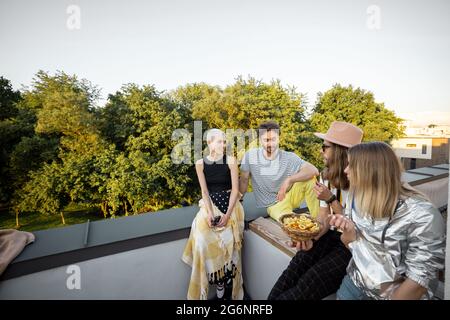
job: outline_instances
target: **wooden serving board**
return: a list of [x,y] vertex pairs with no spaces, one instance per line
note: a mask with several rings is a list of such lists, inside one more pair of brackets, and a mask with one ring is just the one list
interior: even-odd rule
[[295,248],[290,246],[291,240],[289,236],[283,231],[280,223],[275,221],[271,218],[265,218],[259,217],[251,222],[248,228],[257,234],[270,243],[284,252],[291,257],[295,255],[297,251]]

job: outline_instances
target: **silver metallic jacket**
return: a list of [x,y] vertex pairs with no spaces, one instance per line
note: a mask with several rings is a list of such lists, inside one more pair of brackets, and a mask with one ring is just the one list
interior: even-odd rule
[[357,239],[348,245],[352,253],[352,258],[347,269],[347,273],[356,286],[370,298],[375,299],[388,299],[392,293],[402,282],[406,277],[427,288],[427,293],[421,299],[430,299],[433,295],[433,285],[436,281],[438,271],[444,267],[445,247],[445,224],[439,211],[429,202],[413,198],[409,198],[399,201],[394,217],[374,221],[368,217],[363,217],[355,211],[354,206],[351,199],[347,199],[347,205],[345,211],[346,216],[355,223],[357,231]]

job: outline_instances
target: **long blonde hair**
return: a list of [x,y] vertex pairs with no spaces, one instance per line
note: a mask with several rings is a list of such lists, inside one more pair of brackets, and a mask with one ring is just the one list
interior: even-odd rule
[[350,185],[350,192],[354,198],[355,204],[361,213],[374,219],[378,219],[393,216],[398,200],[410,197],[416,197],[426,200],[426,196],[421,193],[402,181],[401,176],[404,170],[402,165],[392,148],[388,144],[381,142],[370,142],[356,145],[350,148],[348,152],[349,157]]

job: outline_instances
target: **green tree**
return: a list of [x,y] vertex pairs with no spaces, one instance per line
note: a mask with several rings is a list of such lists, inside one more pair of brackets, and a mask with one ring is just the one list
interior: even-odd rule
[[112,213],[108,211],[107,188],[107,184],[114,166],[116,154],[114,146],[107,144],[95,135],[91,136],[82,136],[72,145],[73,149],[60,153],[61,165],[61,170],[65,173],[64,178],[65,189],[71,201],[88,206],[100,206],[105,217]]
[[168,97],[151,86],[140,87],[131,83],[123,87],[120,93],[121,101],[129,111],[131,130],[132,134],[128,136],[123,154],[118,157],[116,162],[118,166],[114,171],[113,177],[108,186],[110,203],[114,203],[114,209],[121,203],[127,203],[124,207],[126,212],[129,205],[133,212],[153,211],[177,205],[182,201],[191,201],[189,189],[190,178],[187,174],[191,166],[184,164],[179,165],[172,163],[171,152],[177,141],[172,141],[172,134],[176,129],[183,128],[184,124],[176,104]]
[[114,94],[109,94],[107,102],[105,106],[96,110],[96,115],[98,122],[98,126],[103,137],[109,142],[114,144],[117,150],[121,152],[125,151],[125,144],[130,136],[135,134],[135,129],[132,122],[131,112],[123,92],[119,91]]
[[8,204],[14,191],[14,177],[11,172],[10,165],[10,158],[15,146],[18,144],[23,136],[29,136],[33,134],[33,125],[29,124],[36,120],[31,113],[19,109],[18,104],[21,100],[21,95],[19,91],[13,90],[10,81],[0,76],[0,203],[4,204]]
[[123,154],[118,157],[116,163],[117,167],[108,183],[108,200],[114,213],[121,207],[127,216],[129,214],[129,210],[134,214],[147,211],[156,211],[162,208],[174,206],[176,203],[168,202],[169,197],[168,188],[164,189],[164,182],[159,173],[164,173],[168,169],[160,167],[160,171],[155,173],[155,169],[159,164],[152,165],[147,155],[139,151],[131,152],[126,158]]
[[318,98],[311,117],[311,123],[314,130],[320,132],[326,132],[333,121],[344,121],[352,123],[361,128],[364,132],[363,141],[384,141],[389,143],[394,139],[401,137],[404,131],[403,120],[396,116],[394,112],[386,108],[383,103],[377,103],[372,92],[358,88],[354,89],[351,85],[346,87],[336,84],[329,90],[324,93],[319,93]]
[[[168,96],[174,103],[181,118],[184,123],[184,127],[192,132],[193,129],[194,113],[194,106],[203,105],[208,106],[208,100],[210,104],[216,103],[223,91],[218,86],[214,86],[204,83],[193,83],[178,87],[177,89],[171,92]],[[196,106],[195,109],[199,109]]]
[[86,80],[80,80],[75,76],[70,76],[62,72],[58,72],[53,76],[49,75],[43,71],[39,71],[34,82],[34,89],[31,93],[40,107],[37,116],[38,118],[37,125],[35,129],[37,133],[56,134],[71,137],[79,136],[88,132],[96,132],[95,123],[95,118],[93,114],[94,105],[99,96],[99,90]]
[[[250,129],[256,129],[262,121],[275,120],[280,124],[281,136],[280,146],[287,150],[296,152],[300,156],[308,159],[311,152],[312,137],[309,124],[305,116],[304,95],[296,91],[295,87],[284,87],[279,80],[266,83],[251,77],[245,79],[238,77],[234,84],[228,86],[224,89],[216,87],[201,85],[199,92],[191,107],[193,119],[202,120],[206,125],[202,128],[207,129],[214,127],[224,130],[230,129],[246,131]],[[183,90],[193,90],[191,85],[184,88],[179,88],[177,94]]]
[[[97,89],[84,80],[79,80],[75,77],[59,72],[52,76],[40,71],[36,77],[31,90],[26,91],[27,100],[31,109],[36,110],[37,119],[35,129],[37,135],[56,137],[59,142],[57,157],[49,164],[45,164],[42,168],[31,172],[30,179],[22,190],[17,191],[17,206],[22,211],[36,210],[40,206],[39,212],[53,213],[58,212],[62,213],[63,208],[70,201],[87,205],[104,204],[107,198],[107,192],[106,185],[116,156],[114,146],[107,143],[100,135],[94,113],[94,106]],[[31,140],[23,140],[23,147],[27,146]],[[28,148],[28,152],[33,151],[34,147]],[[40,143],[35,137],[33,143]],[[40,185],[40,189],[33,188]]]
[[62,167],[55,162],[48,164],[44,164],[44,166],[38,170],[30,173],[31,179],[25,184],[23,188],[17,191],[15,199],[16,221],[17,226],[20,226],[18,216],[19,212],[28,212],[35,211],[44,214],[59,214],[61,217],[62,224],[65,224],[63,209],[69,204],[70,200],[65,183],[66,180],[62,171]]
[[13,90],[12,86],[9,80],[1,76],[0,77],[0,121],[7,119],[12,118],[17,115],[18,109],[17,111],[16,103],[21,99],[21,95],[19,91]]
[[10,156],[10,167],[11,175],[13,178],[13,185],[15,189],[19,189],[29,178],[28,173],[39,169],[44,163],[51,163],[56,157],[58,153],[59,139],[54,137],[46,137],[36,134],[30,137],[26,136],[22,137],[21,141],[16,145]]

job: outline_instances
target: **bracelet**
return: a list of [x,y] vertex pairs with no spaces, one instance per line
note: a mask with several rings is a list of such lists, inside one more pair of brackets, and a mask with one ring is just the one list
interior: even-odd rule
[[329,205],[334,201],[337,199],[335,195],[333,193],[332,195],[328,200],[324,201]]

